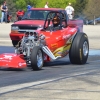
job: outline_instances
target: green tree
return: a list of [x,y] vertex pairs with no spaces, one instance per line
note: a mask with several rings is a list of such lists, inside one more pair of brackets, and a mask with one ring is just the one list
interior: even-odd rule
[[1,17],[1,10],[0,12],[0,19]]
[[26,1],[24,0],[17,0],[16,2],[16,6],[17,10],[21,10],[19,9],[24,10],[26,9]]
[[5,0],[0,0],[0,5],[2,5],[4,1]]
[[[0,7],[1,9],[1,4],[2,5],[4,0],[0,0]],[[1,10],[0,11],[0,19],[1,17]]]
[[37,2],[37,0],[16,0],[16,5],[17,9],[21,9],[25,11],[26,11],[26,8],[29,3],[32,7],[35,7]]
[[95,15],[95,17],[100,17],[100,0],[89,0],[84,10],[84,14],[87,15],[88,19],[93,19]]
[[8,8],[8,11],[12,12],[12,13],[16,11],[17,9],[16,8],[16,4],[15,6],[14,0],[6,0]]
[[37,8],[42,7],[43,8],[47,1],[48,1],[49,5],[48,3],[49,8],[61,8],[65,9],[65,8],[68,4],[70,1],[72,4],[76,2],[76,0],[44,0],[40,3],[40,0],[37,0],[36,5],[36,7],[39,7]]
[[16,14],[16,10],[17,12],[16,6],[14,0],[6,0],[8,8],[8,11],[11,13],[12,17],[12,21],[15,20]]
[[88,0],[76,0],[76,2],[74,4],[75,12],[75,16],[79,15],[80,16],[84,15],[83,14],[83,9],[85,9],[85,7],[88,2]]

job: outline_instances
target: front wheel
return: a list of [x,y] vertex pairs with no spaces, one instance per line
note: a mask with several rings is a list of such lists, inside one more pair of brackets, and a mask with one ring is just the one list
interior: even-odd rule
[[88,56],[89,52],[89,44],[87,35],[84,33],[79,33],[81,32],[77,33],[77,34],[74,39],[70,49],[69,54],[70,62],[73,64],[85,64],[87,61]]
[[30,57],[32,69],[34,70],[38,70],[42,69],[44,61],[43,57],[43,53],[40,47],[39,46],[35,46],[37,47],[34,47],[31,53],[31,57]]

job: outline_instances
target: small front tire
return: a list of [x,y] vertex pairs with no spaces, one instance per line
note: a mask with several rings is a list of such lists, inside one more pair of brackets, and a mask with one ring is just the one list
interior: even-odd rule
[[31,53],[31,57],[30,57],[32,69],[35,70],[41,70],[43,66],[44,61],[43,58],[43,53],[40,47],[39,46],[35,46],[37,47],[34,47]]

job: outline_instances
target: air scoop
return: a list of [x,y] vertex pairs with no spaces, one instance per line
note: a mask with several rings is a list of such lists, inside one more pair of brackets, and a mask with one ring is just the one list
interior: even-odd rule
[[11,68],[25,68],[27,65],[25,59],[24,61],[24,56],[20,54],[10,53],[2,53],[4,54],[0,54],[0,67]]

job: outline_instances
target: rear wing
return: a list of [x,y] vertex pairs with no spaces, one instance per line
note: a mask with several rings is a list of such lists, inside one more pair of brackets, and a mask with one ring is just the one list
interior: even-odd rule
[[83,20],[69,20],[68,22],[68,26],[71,27],[77,27],[80,32],[83,32]]

